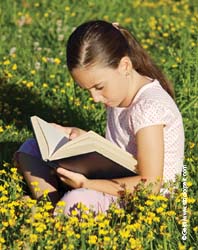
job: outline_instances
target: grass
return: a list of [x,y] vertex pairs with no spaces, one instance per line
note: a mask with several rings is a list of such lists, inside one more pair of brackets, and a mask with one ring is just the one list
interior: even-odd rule
[[[109,1],[62,1],[58,0],[18,1],[3,0],[0,4],[1,39],[0,44],[0,170],[0,249],[129,249],[196,249],[197,243],[197,177],[198,136],[197,131],[198,118],[197,114],[198,102],[197,94],[198,86],[198,43],[197,34],[198,8],[197,1],[181,0],[153,1],[127,0],[123,2],[115,0]],[[163,70],[174,85],[176,94],[176,101],[183,117],[186,141],[185,146],[185,166],[187,166],[187,182],[178,179],[179,188],[176,193],[168,199],[149,194],[149,190],[138,188],[136,193],[132,196],[126,193],[122,200],[123,207],[119,208],[113,205],[106,215],[102,214],[95,216],[90,210],[89,214],[84,206],[79,207],[80,215],[75,213],[70,217],[65,216],[60,212],[57,217],[52,217],[49,212],[51,208],[46,196],[43,201],[37,202],[31,199],[25,201],[20,199],[24,195],[25,183],[12,164],[12,156],[14,152],[23,141],[32,135],[29,117],[35,114],[49,121],[55,121],[60,124],[80,127],[86,129],[92,129],[104,135],[105,123],[105,111],[102,106],[94,104],[87,94],[75,86],[67,71],[65,64],[65,43],[72,30],[81,23],[91,19],[103,19],[113,22],[118,22],[129,29],[133,33]],[[184,226],[184,185],[188,186],[187,220],[187,239],[182,239]]]

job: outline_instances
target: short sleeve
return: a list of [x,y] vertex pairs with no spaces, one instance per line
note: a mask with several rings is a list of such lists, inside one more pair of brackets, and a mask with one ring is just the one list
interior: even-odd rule
[[154,125],[164,125],[166,126],[170,117],[170,111],[167,107],[163,106],[161,102],[154,100],[150,99],[148,100],[142,100],[134,105],[132,112],[132,122],[135,135],[141,128],[142,128]]

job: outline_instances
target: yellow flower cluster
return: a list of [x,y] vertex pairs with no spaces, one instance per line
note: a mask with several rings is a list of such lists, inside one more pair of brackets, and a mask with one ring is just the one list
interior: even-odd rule
[[[5,249],[12,242],[14,237],[14,243],[17,249],[45,244],[45,249],[53,249],[54,245],[59,249],[79,249],[83,246],[104,249],[137,249],[142,250],[154,241],[159,241],[159,244],[164,244],[172,239],[175,235],[180,236],[180,230],[182,218],[182,203],[175,200],[182,198],[182,192],[175,192],[171,199],[159,194],[154,196],[150,191],[143,188],[143,184],[139,187],[133,195],[127,191],[125,195],[121,196],[119,203],[113,203],[107,212],[97,214],[79,202],[75,210],[72,210],[70,216],[64,215],[64,208],[67,204],[63,201],[58,201],[54,216],[51,212],[54,208],[48,198],[48,190],[44,191],[43,200],[38,202],[30,198],[22,199],[21,177],[16,169],[9,164],[5,163],[0,173],[1,177],[0,194],[0,218],[1,222],[0,233],[0,249]],[[188,196],[188,208],[189,214],[188,223],[193,220],[189,209],[195,205],[195,198]],[[36,190],[39,189],[39,183],[34,181],[31,184]],[[179,241],[178,246],[182,250],[182,241]],[[17,230],[19,233],[20,237],[12,233]],[[194,225],[193,230],[194,234],[198,229]],[[171,234],[174,229],[174,236]],[[187,185],[191,186],[190,181]]]

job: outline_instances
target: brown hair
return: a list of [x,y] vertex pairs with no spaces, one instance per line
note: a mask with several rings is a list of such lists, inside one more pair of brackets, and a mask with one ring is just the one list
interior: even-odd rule
[[122,57],[124,56],[128,56],[132,63],[133,67],[139,74],[147,76],[153,79],[157,79],[160,83],[163,88],[167,91],[172,98],[174,98],[174,91],[171,83],[167,80],[162,72],[153,61],[131,33],[124,28],[118,25],[113,25],[108,22],[100,20],[92,21],[84,23],[75,29],[68,39],[66,52],[67,58],[67,65],[70,72],[76,68],[84,67],[88,67],[95,64],[101,64],[113,68],[117,68]]

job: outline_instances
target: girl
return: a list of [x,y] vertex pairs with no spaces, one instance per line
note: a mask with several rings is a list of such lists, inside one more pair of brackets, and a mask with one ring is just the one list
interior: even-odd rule
[[[89,91],[94,101],[103,103],[107,109],[107,117],[106,138],[133,154],[138,163],[137,168],[138,176],[106,180],[101,179],[95,180],[88,179],[83,175],[66,170],[60,166],[55,173],[47,172],[39,152],[36,142],[32,139],[25,142],[18,151],[18,162],[26,180],[35,198],[39,198],[45,188],[50,191],[49,195],[54,205],[59,199],[60,181],[70,187],[71,191],[67,190],[62,198],[66,203],[65,213],[68,213],[79,201],[92,208],[97,212],[107,210],[110,203],[116,200],[123,185],[132,192],[134,188],[142,179],[146,179],[146,184],[153,183],[153,192],[159,192],[163,182],[175,179],[176,174],[180,174],[182,170],[184,151],[184,133],[181,115],[174,101],[174,95],[172,86],[136,40],[127,30],[117,24],[113,24],[100,20],[86,22],[78,27],[69,37],[67,45],[67,65],[72,77],[80,87]],[[64,128],[59,125],[54,125],[70,134],[70,140],[86,132],[80,129],[71,127]],[[41,189],[40,193],[35,193],[31,185],[31,181],[38,181]],[[65,164],[78,164],[80,163],[65,161]]]

